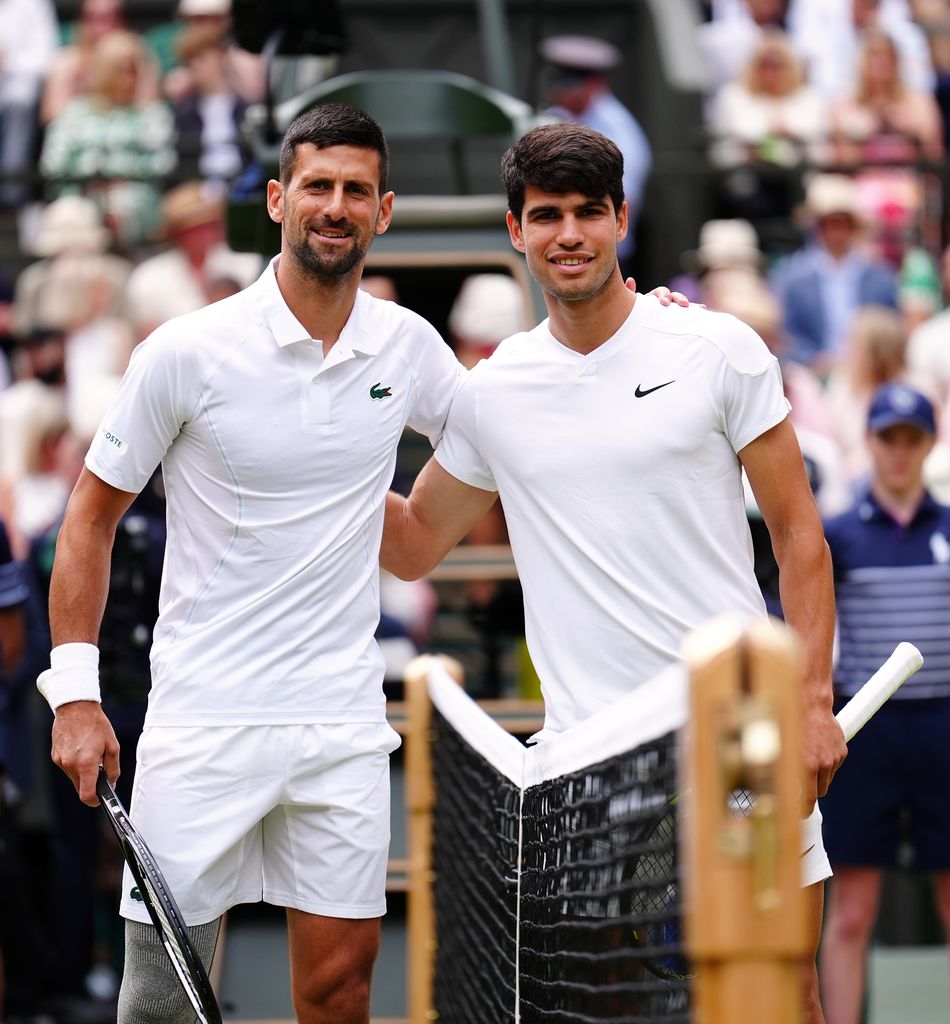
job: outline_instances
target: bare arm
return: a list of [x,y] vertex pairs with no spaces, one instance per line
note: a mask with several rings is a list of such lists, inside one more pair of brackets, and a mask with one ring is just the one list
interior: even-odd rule
[[805,665],[803,728],[806,776],[803,804],[809,814],[816,799],[826,793],[832,777],[848,752],[843,735],[833,716],[831,666],[835,611],[831,558],[805,471],[800,448],[790,422],[787,418],[741,450],[739,454],[767,526],[780,573],[780,597],[786,621],[795,631],[803,645]]
[[419,475],[408,499],[391,492],[387,496],[386,511],[380,557],[382,567],[402,579],[416,579],[430,571],[470,530],[488,510],[496,499],[498,494],[468,485],[451,475],[434,459],[430,459]]
[[[69,502],[58,539],[50,589],[50,623],[53,647],[68,643],[96,644],[109,586],[112,547],[117,523],[136,496],[110,486],[84,468]],[[82,801],[92,806],[97,804],[95,789],[98,766],[103,764],[110,779],[119,775],[118,746],[113,729],[98,703],[83,700],[63,704],[57,710],[52,733],[52,759],[72,780]]]

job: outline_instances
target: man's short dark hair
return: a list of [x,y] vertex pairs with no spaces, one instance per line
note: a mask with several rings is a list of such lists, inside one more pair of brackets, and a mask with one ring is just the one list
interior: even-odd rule
[[585,126],[570,122],[538,126],[523,136],[502,158],[501,171],[510,211],[519,222],[522,216],[526,187],[533,187],[553,194],[564,194],[575,191],[592,199],[601,199],[607,195],[612,200],[615,211],[619,211],[624,200],[623,181],[623,157],[617,146],[603,135]]
[[333,102],[316,105],[295,118],[286,131],[279,154],[279,177],[282,184],[286,185],[290,179],[298,146],[309,143],[320,149],[338,145],[348,145],[370,149],[377,152],[379,159],[379,183],[380,195],[388,190],[389,160],[389,150],[382,128],[371,116],[361,109],[345,104]]

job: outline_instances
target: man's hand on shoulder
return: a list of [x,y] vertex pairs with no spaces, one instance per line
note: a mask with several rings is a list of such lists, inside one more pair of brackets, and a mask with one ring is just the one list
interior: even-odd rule
[[[678,291],[671,291],[667,286],[659,286],[647,293],[656,297],[662,305],[669,306],[674,303],[685,308],[691,305],[690,300],[682,293]],[[626,279],[625,286],[630,290],[635,292],[637,287],[635,279],[631,277]],[[692,304],[695,305],[701,305],[701,308],[706,308],[700,304]]]
[[61,705],[57,710],[52,730],[52,761],[65,772],[73,783],[82,802],[90,806],[97,806],[96,785],[99,767],[103,766],[109,779],[113,780],[119,776],[119,745],[113,729],[100,704],[94,701],[75,701]]

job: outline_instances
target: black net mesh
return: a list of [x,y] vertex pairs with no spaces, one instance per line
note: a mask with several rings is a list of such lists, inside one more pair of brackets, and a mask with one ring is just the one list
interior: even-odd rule
[[441,1021],[450,1024],[507,1024],[514,1020],[516,965],[517,876],[519,836],[520,790],[464,741],[437,713],[434,720],[433,766],[437,795],[434,834],[435,891],[438,951],[435,974],[435,1005]]
[[[526,789],[519,815],[520,792],[437,715],[434,768],[436,780],[435,850],[437,931],[436,1008],[445,1024],[506,1024],[514,1019],[516,972],[521,1021],[525,1024],[689,1022],[689,970],[682,951],[677,894],[675,734],[670,734],[591,767]],[[520,926],[516,923],[519,825],[521,829]]]
[[591,1021],[630,1024],[649,1021],[688,1022],[688,969],[682,954],[677,894],[675,736],[671,735],[591,767],[527,789],[524,795],[519,969],[522,1023],[576,1024]]

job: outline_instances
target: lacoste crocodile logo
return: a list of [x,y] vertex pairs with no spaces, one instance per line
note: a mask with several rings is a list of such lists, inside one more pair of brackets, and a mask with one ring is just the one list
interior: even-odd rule
[[369,394],[373,400],[380,400],[385,398],[392,397],[392,391],[391,386],[383,387],[378,381],[376,384],[370,387]]
[[638,385],[634,393],[636,398],[641,398],[650,394],[675,382],[675,379],[647,389],[642,389],[640,385]]

